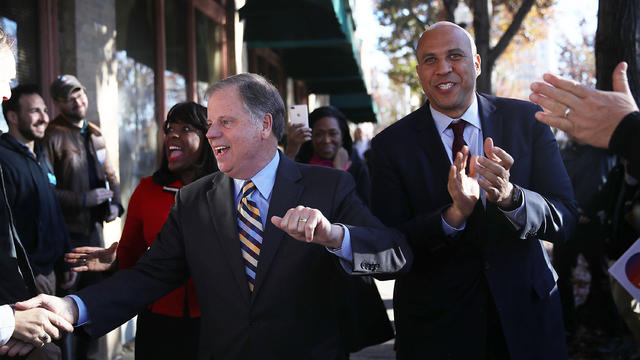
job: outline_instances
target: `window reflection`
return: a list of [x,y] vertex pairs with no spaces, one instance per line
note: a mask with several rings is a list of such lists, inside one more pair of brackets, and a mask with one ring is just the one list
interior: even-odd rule
[[222,26],[218,24],[198,10],[196,10],[195,23],[196,56],[197,70],[197,88],[198,102],[204,106],[207,106],[205,97],[208,87],[215,82],[221,80],[222,58]]
[[120,174],[122,198],[125,209],[133,191],[142,177],[151,176],[157,166],[157,154],[159,133],[155,115],[156,106],[154,81],[155,75],[155,40],[154,6],[152,0],[116,0],[116,24],[118,35],[116,39],[117,50],[116,55],[118,91],[119,147]]
[[[36,2],[32,0],[4,0],[0,2],[0,25],[15,41],[17,73],[17,77],[9,86],[14,87],[21,83],[29,83],[38,84],[40,80],[40,68],[38,42],[38,27]],[[8,126],[0,109],[0,131],[4,132],[8,131]]]
[[155,118],[154,73],[152,68],[127,56],[127,51],[119,51],[115,54],[118,65],[117,79],[118,83],[118,103],[121,189],[123,200],[127,203],[134,189],[142,177],[150,176],[156,168],[156,156],[158,129]]
[[166,54],[165,87],[166,91],[165,95],[166,105],[166,109],[169,109],[178,102],[186,101],[187,97],[186,77],[187,69],[187,52],[186,45],[187,41],[186,28],[186,2],[183,0],[165,0],[165,24]]

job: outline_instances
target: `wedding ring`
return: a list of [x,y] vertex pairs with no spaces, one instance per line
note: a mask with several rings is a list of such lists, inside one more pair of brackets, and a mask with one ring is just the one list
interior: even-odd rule
[[86,265],[87,261],[87,260],[88,259],[84,258],[79,259],[81,260],[81,264],[84,265]]
[[302,222],[307,222],[308,219],[304,218],[301,218],[297,221]]
[[569,115],[571,111],[571,108],[569,107],[567,107],[565,111],[563,116],[564,118],[568,118]]
[[40,335],[39,340],[44,343],[48,341],[49,340],[49,336],[46,334],[45,334],[41,336]]

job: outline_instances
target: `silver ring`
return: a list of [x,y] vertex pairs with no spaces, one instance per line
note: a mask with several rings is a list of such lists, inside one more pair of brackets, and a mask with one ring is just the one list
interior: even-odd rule
[[302,222],[307,222],[308,219],[306,218],[301,218],[297,221]]
[[571,108],[569,107],[567,107],[565,111],[563,116],[564,118],[568,118],[569,115],[571,111]]
[[43,344],[49,340],[49,336],[46,334],[45,334],[41,336],[40,335],[39,340],[44,343]]
[[87,260],[86,258],[82,258],[81,260],[81,264],[84,265],[86,265],[87,261]]

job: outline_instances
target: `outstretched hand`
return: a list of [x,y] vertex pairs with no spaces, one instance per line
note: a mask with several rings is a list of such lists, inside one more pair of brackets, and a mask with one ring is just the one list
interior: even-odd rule
[[[56,314],[66,321],[66,323],[59,323],[62,325],[78,323],[78,308],[74,300],[68,296],[63,298],[42,294],[39,295],[26,301],[19,302],[15,304],[16,314],[20,310],[26,310],[38,308],[43,308]],[[64,327],[63,330],[68,331],[72,331],[73,327]]]
[[298,206],[295,208],[289,209],[283,217],[273,216],[270,221],[277,227],[284,231],[296,240],[310,242],[336,249],[341,248],[344,235],[344,230],[341,225],[331,224],[329,221],[319,210],[302,206]]
[[60,316],[44,308],[36,308],[20,310],[16,307],[15,314],[15,327],[12,337],[16,339],[33,345],[39,347],[46,343],[51,342],[52,338],[59,339],[62,331],[72,332],[73,328],[72,324]]
[[624,61],[617,65],[612,75],[613,85],[613,91],[603,91],[590,88],[569,79],[550,74],[544,74],[542,82],[533,82],[530,87],[533,92],[529,97],[531,101],[543,107],[544,112],[537,112],[535,116],[537,120],[564,131],[584,143],[603,148],[607,148],[613,132],[625,115],[639,110],[630,91],[626,74],[627,65]]
[[78,247],[73,249],[71,253],[65,254],[65,262],[78,266],[71,269],[76,272],[97,271],[107,271],[112,267],[116,259],[116,253],[118,245],[118,242],[114,242],[109,248],[93,247],[85,246],[87,247]]

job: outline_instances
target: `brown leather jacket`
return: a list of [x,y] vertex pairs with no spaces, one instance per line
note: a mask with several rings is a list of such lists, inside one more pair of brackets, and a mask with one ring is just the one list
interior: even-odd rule
[[[89,235],[90,230],[93,226],[92,221],[91,210],[84,205],[86,200],[85,193],[91,189],[89,177],[87,156],[82,131],[59,114],[49,125],[43,142],[43,146],[52,165],[57,179],[56,194],[62,208],[69,232],[73,234]],[[110,188],[114,193],[112,203],[118,205],[121,210],[120,186],[116,171],[111,163],[100,128],[96,125],[88,121],[86,131],[90,132],[91,140],[89,148],[89,154],[94,160],[97,179],[100,184],[108,180]]]

